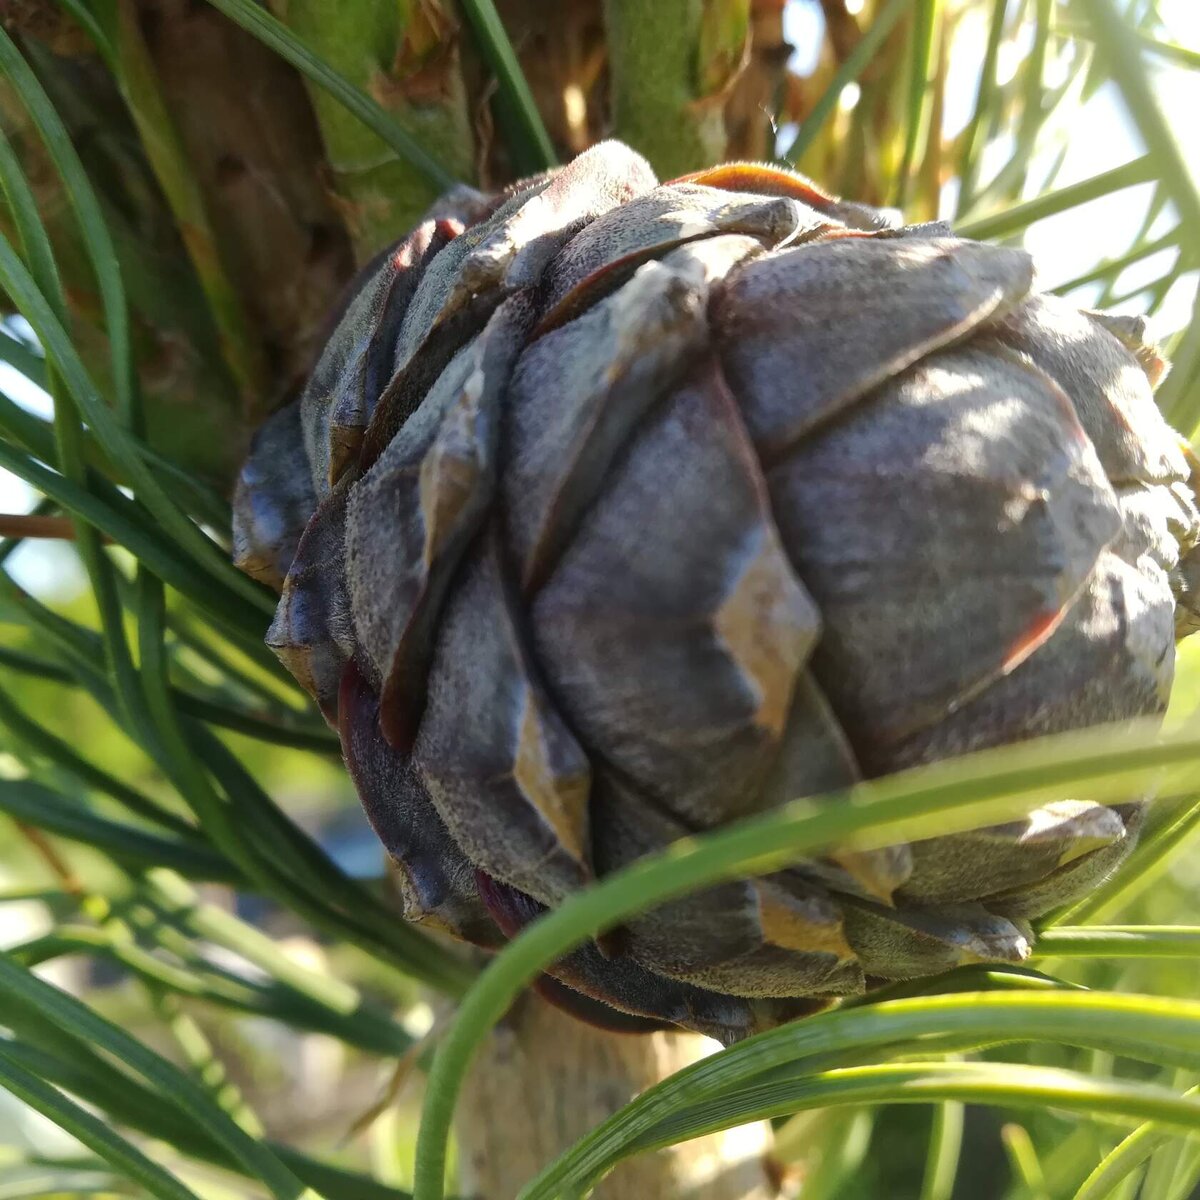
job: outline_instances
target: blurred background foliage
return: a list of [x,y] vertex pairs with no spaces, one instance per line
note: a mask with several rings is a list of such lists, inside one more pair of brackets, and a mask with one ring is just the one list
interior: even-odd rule
[[[393,914],[382,853],[361,816],[331,734],[260,644],[272,598],[227,568],[228,486],[254,426],[296,391],[347,280],[455,180],[496,187],[615,134],[645,152],[664,179],[724,158],[782,159],[845,195],[951,221],[970,236],[1026,243],[1040,258],[1043,284],[1090,305],[1154,316],[1176,366],[1158,395],[1170,419],[1189,436],[1200,426],[1200,120],[1200,11],[1193,0],[513,0],[271,0],[6,0],[0,44],[0,302],[0,903],[0,1200],[52,1194],[296,1195],[297,1179],[332,1200],[397,1200],[411,1185],[425,1035],[469,985],[473,971],[456,952],[405,929]],[[1130,1127],[1033,1100],[1017,1106],[876,1104],[820,1109],[780,1120],[776,1147],[785,1188],[806,1200],[1181,1199],[1200,1194],[1200,1142],[1143,1128],[1108,1173],[1084,1183]],[[1145,927],[1196,924],[1200,895],[1194,767],[1169,787],[1149,853],[1089,918]],[[1037,964],[1090,989],[1193,1000],[1198,992],[1195,944],[1180,936],[1163,952],[1067,957]],[[979,1051],[980,1061],[1030,1063],[1182,1093],[1200,1078],[1185,1054],[1161,1061],[1047,1042]],[[1200,703],[1200,645],[1184,643],[1169,728],[1194,738]]]

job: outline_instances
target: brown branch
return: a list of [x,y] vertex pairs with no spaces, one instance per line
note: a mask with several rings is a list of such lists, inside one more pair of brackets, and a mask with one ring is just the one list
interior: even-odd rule
[[[0,537],[66,540],[74,540],[76,535],[74,525],[71,519],[64,516],[28,514],[8,514],[0,513]],[[112,539],[102,535],[103,542],[110,544]]]
[[29,825],[21,821],[13,821],[20,833],[30,844],[37,855],[41,858],[67,894],[77,898],[83,896],[83,885],[74,871],[58,851],[52,842],[41,829]]

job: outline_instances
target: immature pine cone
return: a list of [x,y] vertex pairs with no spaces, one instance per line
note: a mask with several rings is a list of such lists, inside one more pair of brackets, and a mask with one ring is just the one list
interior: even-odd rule
[[[237,561],[283,591],[268,642],[340,729],[346,759],[371,822],[401,869],[406,916],[491,947],[576,889],[684,835],[913,765],[1056,731],[1162,713],[1172,677],[1176,624],[1190,628],[1186,560],[1200,529],[1187,458],[1150,395],[1163,366],[1137,320],[1086,313],[1032,288],[1027,254],[960,239],[942,224],[895,228],[887,214],[831,198],[800,177],[759,165],[722,166],[662,186],[628,148],[611,141],[498,197],[458,191],[363,275],[300,399],[261,429],[238,486]],[[1132,848],[1143,806],[1067,799],[1003,826],[867,853],[832,853],[759,879],[726,883],[660,907],[562,961],[544,987],[591,1018],[634,1029],[673,1023],[732,1039],[873,983],[934,973],[965,962],[1022,960],[1034,918],[1095,886]]]

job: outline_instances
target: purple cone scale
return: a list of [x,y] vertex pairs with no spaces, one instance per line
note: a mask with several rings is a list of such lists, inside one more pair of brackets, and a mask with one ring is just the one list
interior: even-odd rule
[[[828,196],[803,178],[769,167],[731,164],[661,185],[638,154],[608,141],[563,168],[490,197],[460,190],[360,276],[301,398],[260,429],[235,497],[238,564],[282,591],[268,642],[340,731],[347,763],[372,825],[397,864],[408,919],[490,948],[575,891],[685,836],[890,772],[1038,735],[1162,714],[1171,688],[1175,638],[1194,628],[1192,552],[1200,533],[1190,455],[1158,413],[1151,391],[1165,367],[1138,320],[1085,312],[1036,290],[1029,256]],[[1070,797],[1004,825],[882,850],[801,860],[765,878],[729,881],[658,907],[558,963],[542,990],[591,1019],[632,1030],[678,1024],[731,1040],[872,986],[977,962],[1019,962],[1030,953],[1032,920],[1096,887],[1134,847],[1144,804],[1138,796],[1121,805]]]

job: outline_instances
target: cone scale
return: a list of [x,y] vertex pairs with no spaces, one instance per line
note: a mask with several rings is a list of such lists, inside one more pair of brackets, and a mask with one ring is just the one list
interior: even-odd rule
[[[1176,634],[1191,630],[1190,556],[1200,532],[1189,461],[1152,401],[1163,364],[1138,322],[1086,312],[1037,291],[1029,257],[832,197],[790,172],[738,163],[660,185],[638,154],[608,141],[561,169],[491,197],[456,192],[361,278],[300,399],[261,428],[235,495],[237,561],[282,592],[268,641],[337,727],[366,813],[398,866],[406,918],[490,949],[578,889],[682,837],[866,778],[1041,734],[1161,715],[1170,690]],[[542,994],[594,1023],[629,1032],[685,1027],[729,1042],[875,985],[981,961],[1018,962],[1031,952],[1031,921],[1097,885],[1134,847],[1145,797],[1115,805],[1070,796],[1004,826],[870,853],[829,853],[758,880],[733,880],[659,907],[557,964]]]

